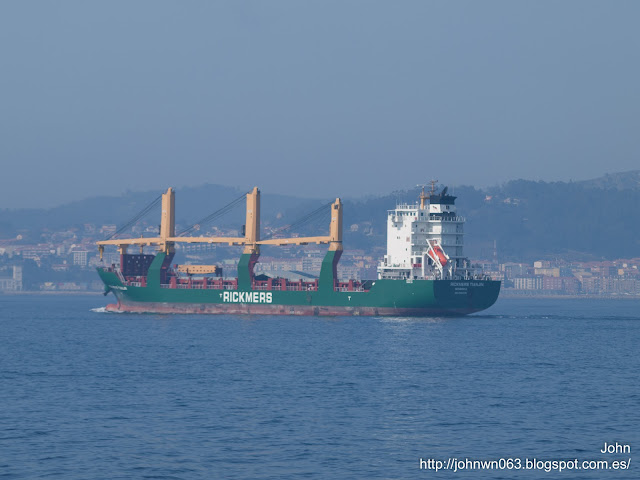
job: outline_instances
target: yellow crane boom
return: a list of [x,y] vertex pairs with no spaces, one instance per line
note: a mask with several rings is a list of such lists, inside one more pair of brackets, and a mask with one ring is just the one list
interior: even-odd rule
[[240,245],[245,245],[244,253],[252,253],[259,254],[259,245],[273,245],[277,246],[292,245],[303,245],[312,243],[321,244],[330,244],[330,250],[342,250],[342,203],[339,197],[331,205],[331,213],[330,234],[326,236],[279,238],[264,240],[260,240],[260,192],[256,186],[247,195],[245,237],[175,237],[175,192],[171,187],[162,196],[162,211],[159,237],[147,237],[105,240],[96,242],[99,248],[101,259],[105,246],[111,245],[117,246],[122,254],[126,253],[128,246],[135,245],[142,247],[155,245],[165,252],[173,251],[175,243],[198,243]]

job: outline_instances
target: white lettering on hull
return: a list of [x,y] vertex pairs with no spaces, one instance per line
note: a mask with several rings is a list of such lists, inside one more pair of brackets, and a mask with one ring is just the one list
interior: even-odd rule
[[225,291],[222,295],[222,299],[224,303],[272,303],[272,292],[245,292],[229,291]]

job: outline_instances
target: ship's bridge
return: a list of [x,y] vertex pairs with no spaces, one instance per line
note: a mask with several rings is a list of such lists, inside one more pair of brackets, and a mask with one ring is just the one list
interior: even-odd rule
[[[456,269],[464,266],[466,260],[463,251],[464,224],[465,219],[457,214],[454,196],[448,195],[446,187],[440,193],[427,196],[422,192],[419,203],[398,203],[395,209],[388,211],[387,226],[387,253],[378,268],[379,278],[436,278],[444,276],[453,276]],[[445,265],[437,260],[432,259],[433,250],[437,245],[446,255]]]

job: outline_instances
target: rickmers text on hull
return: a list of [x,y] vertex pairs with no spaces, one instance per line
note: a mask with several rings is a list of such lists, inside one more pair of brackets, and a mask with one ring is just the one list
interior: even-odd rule
[[[260,191],[256,188],[247,194],[246,222],[243,237],[197,237],[175,236],[175,193],[170,187],[162,197],[162,213],[159,237],[112,239],[98,242],[100,253],[109,245],[118,246],[121,265],[97,269],[105,285],[105,294],[113,292],[118,302],[107,306],[107,310],[147,313],[273,314],[284,315],[330,315],[413,316],[458,315],[481,311],[493,305],[499,294],[500,282],[492,280],[473,270],[463,255],[463,232],[464,218],[458,216],[455,209],[455,197],[448,195],[446,189],[436,195],[433,186],[428,196],[423,190],[418,203],[397,205],[396,209],[389,211],[387,219],[387,253],[378,268],[378,279],[366,281],[338,281],[337,267],[342,251],[342,203],[339,198],[331,204],[330,232],[328,236],[260,239]],[[258,262],[261,245],[302,245],[310,243],[328,244],[329,248],[323,260],[319,278],[312,282],[298,281],[254,275],[254,266]],[[220,276],[220,268],[214,265],[172,265],[176,243],[216,243],[245,246],[239,262],[237,278],[227,279]],[[145,246],[155,247],[157,254],[151,255],[142,253]],[[128,254],[127,249],[134,246],[140,247],[140,254]]]

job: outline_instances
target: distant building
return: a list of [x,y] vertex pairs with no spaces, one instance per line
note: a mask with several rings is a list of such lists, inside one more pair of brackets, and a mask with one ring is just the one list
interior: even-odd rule
[[603,277],[613,277],[618,275],[618,270],[615,266],[611,265],[605,265],[607,266],[603,266],[600,268],[600,272]]
[[514,284],[514,288],[518,290],[542,290],[543,286],[543,276],[520,276],[513,279]]
[[609,277],[601,278],[601,293],[612,295],[636,295],[640,294],[640,281],[634,279],[630,279]]
[[84,291],[88,290],[88,284],[85,282],[61,282],[57,283],[53,282],[44,282],[40,287],[41,290],[46,291]]
[[557,268],[550,267],[546,268],[542,267],[544,268],[534,268],[534,271],[535,275],[549,276],[554,277],[560,277],[560,268],[555,267]]
[[580,283],[578,279],[574,277],[543,276],[543,285],[542,289],[546,291],[550,291],[558,293],[573,294],[577,294],[580,289]]
[[74,265],[83,266],[87,266],[88,262],[88,254],[89,252],[85,250],[77,250],[72,252],[73,254],[73,263]]
[[0,291],[21,291],[23,287],[22,266],[12,266],[12,277],[0,277]]
[[308,254],[308,255],[302,258],[302,271],[307,272],[319,272],[321,268],[323,258],[319,255],[312,254]]
[[527,275],[528,271],[528,265],[520,263],[507,263],[503,265],[504,274],[506,279],[512,279],[518,276],[523,276]]
[[541,268],[550,268],[551,266],[551,262],[549,261],[535,261],[534,264],[534,268],[538,269]]
[[361,273],[359,268],[355,266],[338,265],[338,277],[341,279],[348,279],[361,280]]
[[587,294],[601,294],[602,280],[600,277],[590,276],[582,276],[582,291]]
[[566,294],[570,294],[574,295],[579,293],[581,288],[581,284],[577,278],[572,276],[567,277],[561,277],[563,281],[563,290]]
[[543,278],[543,290],[561,291],[563,286],[561,277],[556,276],[544,275]]

